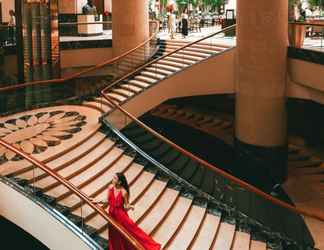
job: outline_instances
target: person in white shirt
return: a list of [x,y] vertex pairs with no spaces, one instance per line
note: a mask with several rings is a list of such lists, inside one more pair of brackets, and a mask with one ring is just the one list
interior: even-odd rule
[[176,17],[172,9],[170,12],[170,13],[168,21],[169,21],[169,25],[171,36],[170,34],[171,39],[174,39],[174,34],[176,31]]

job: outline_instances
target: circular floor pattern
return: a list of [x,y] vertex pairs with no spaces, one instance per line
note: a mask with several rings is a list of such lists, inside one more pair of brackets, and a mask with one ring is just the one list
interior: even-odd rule
[[[0,138],[26,153],[35,155],[43,153],[50,148],[59,146],[65,141],[69,141],[87,127],[97,124],[98,112],[90,108],[79,106],[58,106],[56,107],[48,108],[31,111],[18,114],[5,118],[0,119]],[[10,160],[15,161],[21,160],[20,156],[0,145],[0,162],[3,163]],[[85,138],[91,130],[88,129],[84,136]]]

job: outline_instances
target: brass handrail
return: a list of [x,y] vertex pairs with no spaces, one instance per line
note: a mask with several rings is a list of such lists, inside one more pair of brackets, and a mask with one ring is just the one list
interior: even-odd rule
[[0,145],[1,145],[14,152],[19,155],[32,164],[36,166],[58,181],[76,195],[89,206],[93,209],[99,214],[111,225],[119,232],[125,237],[125,239],[131,243],[136,249],[145,250],[145,248],[130,234],[128,232],[123,226],[116,221],[107,213],[100,207],[99,207],[92,202],[87,195],[82,192],[75,186],[64,178],[59,175],[49,168],[44,164],[33,157],[21,151],[15,147],[9,144],[5,140],[0,139]]
[[306,26],[319,26],[324,27],[324,19],[322,23],[315,22],[317,21],[315,20],[310,20],[312,21],[298,22],[289,22],[289,24],[301,25]]
[[60,84],[70,80],[74,78],[76,78],[82,75],[99,69],[110,64],[112,64],[135,51],[141,47],[148,43],[153,39],[154,39],[159,31],[159,22],[155,20],[151,20],[150,23],[154,23],[156,25],[156,29],[154,33],[147,39],[143,42],[134,48],[118,56],[98,64],[88,69],[83,70],[77,73],[71,75],[64,78],[60,78],[48,80],[36,81],[19,84],[4,87],[0,88],[0,92],[28,87],[36,85],[44,85],[54,83]]
[[260,196],[265,199],[279,206],[289,210],[295,213],[311,217],[319,220],[324,222],[324,211],[320,210],[317,211],[308,209],[297,208],[289,204],[278,199],[273,197],[252,185],[222,170],[202,159],[196,156],[173,142],[157,132],[139,120],[134,116],[128,112],[124,109],[111,98],[104,94],[111,87],[117,84],[132,75],[138,72],[149,65],[154,63],[161,59],[171,55],[190,46],[223,32],[233,29],[237,25],[232,25],[222,30],[190,43],[179,48],[175,50],[144,65],[130,73],[124,77],[116,81],[106,88],[101,91],[101,95],[112,105],[128,117],[138,125],[161,140],[185,155],[191,159],[199,163],[203,166],[211,170],[217,174],[229,180],[243,188]]

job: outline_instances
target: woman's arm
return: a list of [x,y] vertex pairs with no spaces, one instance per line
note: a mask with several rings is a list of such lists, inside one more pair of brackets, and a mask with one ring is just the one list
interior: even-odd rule
[[125,192],[123,191],[124,207],[126,210],[126,211],[130,210],[134,210],[134,206],[129,203],[129,196],[127,192],[125,190]]

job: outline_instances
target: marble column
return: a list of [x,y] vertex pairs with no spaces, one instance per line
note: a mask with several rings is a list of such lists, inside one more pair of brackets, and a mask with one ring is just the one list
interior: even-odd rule
[[112,28],[113,50],[113,56],[118,56],[122,54],[135,47],[144,41],[149,38],[149,17],[148,0],[112,0],[112,21],[113,19]]
[[252,174],[263,176],[258,181],[269,191],[275,184],[281,183],[286,179],[287,167],[287,146],[286,123],[286,102],[285,95],[287,67],[288,1],[280,0],[273,1],[257,0],[237,0],[237,39],[236,62],[236,104],[235,143],[238,162],[241,166],[241,172],[245,172],[246,177]]

